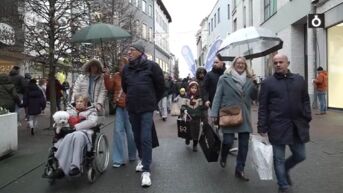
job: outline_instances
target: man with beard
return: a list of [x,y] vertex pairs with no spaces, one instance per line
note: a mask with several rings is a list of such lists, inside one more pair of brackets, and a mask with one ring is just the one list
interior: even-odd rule
[[226,68],[225,69],[225,64],[221,55],[218,54],[215,58],[213,66],[211,71],[207,73],[204,79],[204,83],[202,89],[202,94],[204,98],[203,98],[205,102],[205,106],[209,109],[213,101],[214,96],[216,92],[217,85],[219,78],[224,72]]

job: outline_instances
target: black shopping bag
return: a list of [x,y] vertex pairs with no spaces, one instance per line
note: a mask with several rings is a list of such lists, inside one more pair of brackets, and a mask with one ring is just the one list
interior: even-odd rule
[[180,119],[178,119],[177,122],[177,133],[178,137],[185,139],[189,139],[191,138],[190,127],[190,123],[191,122]]
[[204,123],[203,126],[203,128],[199,141],[200,146],[208,162],[217,162],[219,156],[221,143],[218,135],[208,123]]

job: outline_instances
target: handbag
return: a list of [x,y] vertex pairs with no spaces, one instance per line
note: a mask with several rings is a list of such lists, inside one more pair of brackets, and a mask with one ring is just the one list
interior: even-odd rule
[[217,132],[207,123],[203,123],[203,127],[201,135],[199,141],[200,146],[208,162],[217,162],[218,160],[219,155],[220,151],[221,142]]
[[240,106],[238,105],[234,105],[236,106],[223,107],[220,109],[219,116],[219,126],[222,127],[227,128],[227,127],[231,128],[232,127],[236,127],[242,124],[243,122],[242,110]]

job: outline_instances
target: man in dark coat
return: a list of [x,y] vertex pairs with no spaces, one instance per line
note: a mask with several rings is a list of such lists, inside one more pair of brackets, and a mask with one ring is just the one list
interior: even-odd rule
[[23,95],[25,92],[25,87],[27,86],[27,82],[23,76],[19,74],[20,68],[19,66],[13,66],[9,74],[10,79],[14,85],[17,93]]
[[[278,54],[274,56],[273,60],[275,72],[273,76],[269,77],[262,82],[259,100],[258,121],[258,132],[264,136],[268,134],[269,140],[273,146],[274,162],[274,167],[279,187],[279,192],[289,192],[289,187],[292,183],[289,174],[290,169],[305,159],[305,143],[309,141],[309,123],[311,120],[311,115],[310,102],[306,82],[302,76],[292,73],[288,70],[289,62],[287,56],[282,54]],[[288,145],[292,153],[290,157],[285,160],[285,146]]]
[[15,107],[16,105],[20,106],[21,100],[18,95],[16,91],[15,85],[13,84],[8,75],[4,74],[0,74],[0,107],[4,108],[10,111],[11,112],[15,112]]
[[226,70],[225,65],[225,64],[221,55],[218,54],[215,59],[214,62],[213,66],[211,71],[207,73],[204,79],[204,83],[201,89],[202,89],[202,94],[204,98],[205,104],[205,106],[209,108],[211,105],[213,101],[214,96],[216,92],[217,85],[219,78],[224,72]]
[[141,184],[144,187],[148,187],[151,185],[150,172],[150,165],[152,161],[152,145],[153,113],[157,108],[157,103],[162,97],[165,89],[163,72],[159,65],[156,63],[147,59],[144,53],[144,46],[138,42],[130,46],[128,52],[129,65],[126,65],[123,70],[122,81],[122,86],[123,90],[126,94],[127,99],[126,103],[130,121],[134,134],[135,141],[140,160],[136,168],[136,171],[142,171]]

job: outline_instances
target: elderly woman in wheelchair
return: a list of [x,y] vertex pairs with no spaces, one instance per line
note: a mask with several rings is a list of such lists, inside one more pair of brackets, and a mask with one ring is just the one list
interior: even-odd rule
[[106,136],[102,134],[99,134],[100,129],[100,125],[97,124],[98,118],[96,109],[92,106],[88,106],[88,100],[86,96],[79,95],[75,97],[75,105],[69,105],[66,112],[62,111],[56,112],[53,117],[55,122],[54,126],[55,128],[55,136],[53,140],[54,146],[50,149],[50,153],[43,176],[52,179],[61,178],[65,176],[79,176],[86,168],[88,175],[88,181],[93,182],[95,178],[95,172],[101,173],[104,172],[107,167],[109,160],[108,142]]

